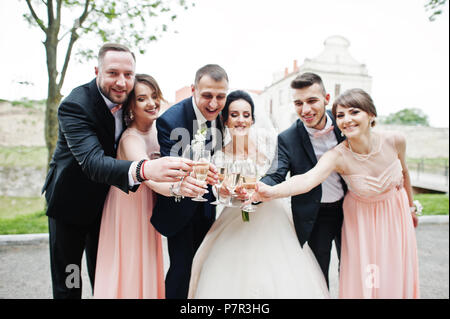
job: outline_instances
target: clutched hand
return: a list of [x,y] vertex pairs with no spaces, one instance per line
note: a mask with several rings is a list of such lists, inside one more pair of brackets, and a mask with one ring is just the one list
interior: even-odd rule
[[221,198],[226,198],[232,195],[231,194],[231,193],[229,189],[226,184],[226,182],[223,182],[222,187],[220,187],[220,189],[219,193]]
[[413,221],[414,228],[416,228],[418,226],[419,220],[417,215],[415,215],[417,214],[413,212],[412,214],[411,212],[411,214]]
[[180,180],[180,178],[185,177],[193,170],[193,166],[194,162],[188,159],[176,157],[171,157],[169,156],[144,162],[143,174],[146,178],[155,182],[176,182]]
[[186,176],[181,182],[180,180],[179,190],[178,194],[187,197],[195,197],[199,195],[202,196],[206,193],[208,192],[207,187],[207,183],[204,181],[200,181],[191,176]]
[[257,182],[256,186],[255,191],[251,198],[248,202],[261,202],[268,201],[272,200],[276,198],[276,194],[273,186],[270,186],[266,184],[261,182]]
[[238,200],[245,201],[249,199],[250,199],[247,192],[243,186],[242,185],[238,185],[235,189],[234,191]]
[[218,183],[218,171],[215,165],[211,163],[210,162],[208,174],[206,180],[207,184],[212,185],[214,185]]

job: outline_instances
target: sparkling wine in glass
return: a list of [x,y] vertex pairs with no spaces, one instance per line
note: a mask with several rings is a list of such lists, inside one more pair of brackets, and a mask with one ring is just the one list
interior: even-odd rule
[[[246,190],[249,195],[250,199],[251,198],[255,191],[257,181],[258,177],[258,172],[256,164],[252,161],[249,161],[244,163],[242,171],[242,175],[243,183],[242,185]],[[246,212],[254,212],[255,210],[251,203],[241,208]]]
[[238,162],[232,162],[234,163],[229,163],[225,177],[227,190],[228,189],[231,193],[231,195],[226,206],[231,207],[238,207],[234,205],[232,203],[232,198],[234,194],[235,189],[239,184],[241,177],[240,166]]
[[[204,150],[205,149],[197,150],[194,147],[192,152],[194,161],[194,170],[193,170],[195,178],[200,181],[206,181],[209,170],[211,155],[210,151]],[[203,196],[197,195],[197,197],[191,199],[194,201],[204,202],[208,201],[208,199],[201,197]]]
[[217,199],[213,202],[210,204],[217,205],[222,204],[220,197],[220,191],[227,171],[224,153],[220,152],[217,152],[212,158],[211,160],[218,170],[218,183],[215,184],[217,191]]

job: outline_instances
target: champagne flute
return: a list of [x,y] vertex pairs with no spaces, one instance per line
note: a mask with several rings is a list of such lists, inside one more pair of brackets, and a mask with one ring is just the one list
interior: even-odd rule
[[231,192],[231,194],[226,205],[228,207],[239,207],[234,205],[233,206],[232,199],[233,195],[236,188],[239,184],[241,178],[240,165],[238,162],[230,162],[227,167],[225,180],[226,178],[226,185],[227,189]]
[[220,199],[220,192],[223,182],[225,178],[227,168],[226,165],[224,153],[220,152],[217,152],[212,158],[212,162],[217,168],[219,172],[218,173],[218,183],[216,184],[217,194],[217,199],[213,202],[211,202],[211,204],[216,205],[222,204],[221,200]]
[[[203,149],[198,149],[192,148],[192,152],[194,163],[194,175],[197,180],[202,181],[206,181],[209,170],[211,156],[211,152],[207,150]],[[209,200],[199,195],[191,200],[201,202],[206,202]]]
[[[248,161],[243,164],[242,173],[243,184],[242,185],[249,195],[250,199],[251,198],[255,191],[257,181],[258,177],[258,170],[255,162],[251,161]],[[243,211],[248,212],[253,212],[256,210],[251,203],[249,203],[242,208]]]
[[[189,144],[188,144],[183,148],[182,149],[182,153],[181,157],[185,159],[192,160],[193,160],[192,149],[191,145]],[[161,154],[158,152],[153,152],[151,155],[152,156],[158,156],[158,154],[157,153]],[[183,176],[184,177],[180,177],[180,182],[182,183],[185,177]],[[183,172],[187,173],[187,171],[182,170]],[[184,196],[181,197],[184,199]]]

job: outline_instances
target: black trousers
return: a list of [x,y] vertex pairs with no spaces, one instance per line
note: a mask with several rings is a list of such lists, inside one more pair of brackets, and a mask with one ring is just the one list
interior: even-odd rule
[[53,291],[53,297],[56,299],[81,299],[82,291],[81,268],[81,264],[83,252],[85,251],[87,267],[88,272],[92,289],[94,288],[96,263],[100,226],[100,219],[96,222],[89,226],[70,225],[50,217],[49,218],[49,237],[50,259],[51,272]]
[[199,205],[199,207],[187,225],[183,229],[173,236],[167,238],[168,244],[168,251],[170,259],[170,265],[165,279],[166,299],[186,299],[188,295],[192,264],[194,256],[204,238],[215,220],[215,216],[207,217],[204,212],[203,205]]
[[343,220],[342,200],[335,203],[325,204],[321,204],[314,226],[308,241],[309,246],[313,252],[320,266],[326,280],[327,285],[329,288],[329,275],[328,277],[332,245],[332,241],[334,240],[339,260],[340,260],[341,242],[341,231]]

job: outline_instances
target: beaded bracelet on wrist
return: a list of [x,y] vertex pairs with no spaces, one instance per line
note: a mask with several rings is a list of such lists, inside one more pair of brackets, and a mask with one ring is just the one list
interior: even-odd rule
[[144,159],[143,159],[139,161],[136,167],[136,177],[137,181],[141,183],[145,181],[145,179],[141,177],[141,172],[140,174],[141,168],[141,167],[146,160]]

